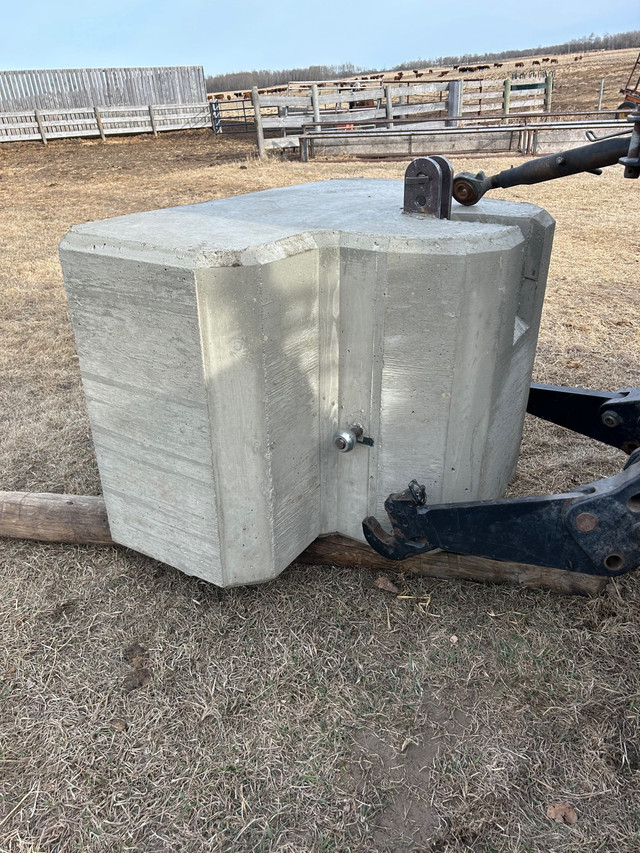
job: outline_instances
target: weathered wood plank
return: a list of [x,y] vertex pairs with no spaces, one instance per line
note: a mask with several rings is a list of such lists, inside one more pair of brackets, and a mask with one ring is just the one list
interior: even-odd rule
[[[259,95],[261,108],[276,107],[299,107],[311,109],[311,96],[267,96]],[[323,103],[321,97],[319,103]]]
[[447,112],[447,101],[441,102],[434,102],[418,104],[414,104],[394,105],[393,110],[394,117],[405,115],[417,115],[441,111]]
[[47,70],[0,71],[0,108],[8,110],[86,107],[121,104],[153,104],[170,102],[190,103],[207,99],[203,66],[175,66],[171,67],[141,68],[61,69]]
[[391,91],[392,97],[403,97],[420,94],[428,94],[447,91],[449,87],[449,82],[431,83],[418,84],[407,86],[392,86]]
[[485,100],[502,99],[504,96],[504,89],[498,90],[484,91],[476,91],[467,93],[463,93],[463,102],[465,103],[471,101]]
[[36,120],[43,144],[47,145],[47,137],[42,118],[40,111],[36,109],[34,114]]

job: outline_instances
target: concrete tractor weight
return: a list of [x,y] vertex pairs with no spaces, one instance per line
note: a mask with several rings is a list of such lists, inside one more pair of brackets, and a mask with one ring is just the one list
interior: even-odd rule
[[385,497],[401,483],[419,475],[436,502],[499,498],[513,473],[517,459],[551,247],[553,220],[538,207],[490,200],[471,211],[457,204],[449,219],[439,217],[451,207],[451,174],[443,194],[439,179],[447,161],[433,164],[428,188],[418,171],[408,179],[417,203],[408,213],[402,211],[402,180],[337,180],[248,194],[194,206],[137,214],[75,227],[61,244],[61,258],[111,533],[115,541],[222,586],[253,583],[275,577],[320,536],[337,533],[364,543],[362,519],[383,510]]

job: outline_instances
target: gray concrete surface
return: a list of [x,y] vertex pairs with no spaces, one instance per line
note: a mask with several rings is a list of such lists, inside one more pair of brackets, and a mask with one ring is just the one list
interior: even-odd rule
[[[61,257],[93,437],[114,540],[221,586],[259,582],[278,575],[316,536],[337,531],[362,540],[361,521],[369,513],[384,518],[383,499],[415,478],[426,484],[430,502],[497,497],[503,492],[516,464],[551,247],[553,220],[537,207],[487,199],[472,210],[455,205],[451,222],[402,214],[402,181],[358,179],[329,181],[244,195],[192,206],[136,214],[74,227],[61,243]],[[375,443],[341,455],[332,444],[335,430],[358,422]]]

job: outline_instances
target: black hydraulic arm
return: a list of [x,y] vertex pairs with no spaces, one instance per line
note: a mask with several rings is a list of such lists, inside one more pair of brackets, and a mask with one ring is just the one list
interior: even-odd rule
[[548,496],[429,506],[421,500],[422,489],[414,480],[404,492],[390,495],[385,502],[385,508],[393,529],[391,533],[386,532],[374,517],[365,518],[362,528],[368,543],[379,553],[391,560],[398,560],[437,549],[594,575],[616,576],[637,568],[640,563],[640,451],[636,451],[620,474],[590,484],[568,493]]
[[619,163],[625,166],[625,177],[636,178],[640,175],[640,160],[639,156],[640,120],[637,115],[631,115],[628,120],[635,122],[629,131],[632,135],[617,135],[586,145],[529,161],[517,167],[505,170],[493,176],[487,176],[483,171],[474,175],[470,173],[460,173],[453,180],[453,196],[459,203],[469,206],[477,203],[487,191],[497,188],[509,188],[520,185],[529,185],[583,172],[597,172],[602,168]]
[[532,384],[527,408],[530,413],[623,450],[631,455],[621,473],[562,494],[428,506],[425,488],[413,480],[405,491],[390,495],[384,505],[393,531],[386,532],[373,516],[363,521],[364,536],[373,548],[388,559],[398,560],[437,549],[597,575],[614,576],[636,569],[640,561],[640,387],[610,392]]
[[640,388],[624,389],[616,392],[596,391],[579,388],[531,383],[527,408],[530,414],[619,449],[630,454],[640,446]]

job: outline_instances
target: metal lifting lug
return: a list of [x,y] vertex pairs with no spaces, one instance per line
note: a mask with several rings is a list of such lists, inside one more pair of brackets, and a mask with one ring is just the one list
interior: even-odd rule
[[424,487],[412,481],[406,491],[387,497],[385,507],[393,532],[386,532],[373,516],[362,521],[367,542],[380,554],[395,561],[436,549],[593,575],[616,576],[636,569],[640,564],[640,387],[611,393],[533,384],[531,388],[528,407],[530,413],[623,450],[630,454],[624,469],[618,474],[562,494],[428,506]]
[[448,159],[439,155],[434,155],[427,158],[417,158],[410,163],[405,172],[404,197],[404,213],[430,215],[438,218],[451,219],[453,176],[453,167]]

